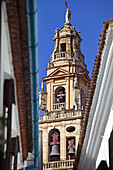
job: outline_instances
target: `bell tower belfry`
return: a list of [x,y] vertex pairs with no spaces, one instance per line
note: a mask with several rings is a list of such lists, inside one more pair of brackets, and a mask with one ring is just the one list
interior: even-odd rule
[[[81,51],[80,46],[81,41],[82,41],[81,37],[80,32],[77,32],[70,22],[71,16],[71,11],[67,8],[65,19],[66,21],[64,25],[61,29],[56,28],[53,40],[55,45],[54,46],[54,50],[51,56],[50,62],[48,62],[47,73],[47,77],[43,78],[41,91],[39,95],[40,100],[39,101],[40,110],[44,110],[44,114],[40,114],[39,128],[43,133],[43,137],[42,141],[43,141],[42,147],[43,153],[43,169],[65,169],[65,170],[74,168],[73,166],[76,150],[77,152],[78,142],[81,126],[82,115],[85,104],[85,100],[87,95],[90,79],[88,73],[87,67],[84,62],[84,56]],[[46,90],[44,90],[44,83],[45,81]]]

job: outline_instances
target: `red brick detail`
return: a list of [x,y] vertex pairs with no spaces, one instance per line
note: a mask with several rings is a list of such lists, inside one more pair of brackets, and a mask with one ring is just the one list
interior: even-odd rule
[[[7,4],[8,21],[9,25],[10,34],[11,44],[13,59],[14,72],[16,80],[16,86],[17,98],[18,106],[19,116],[20,126],[21,138],[22,146],[23,156],[23,160],[25,160],[26,159],[28,154],[27,136],[26,113],[26,108],[25,103],[26,105],[25,99],[24,82],[24,74],[22,53],[21,44],[22,43],[20,37],[20,23],[18,11],[18,5],[17,0],[10,0]],[[22,24],[25,25],[26,25],[26,22]]]

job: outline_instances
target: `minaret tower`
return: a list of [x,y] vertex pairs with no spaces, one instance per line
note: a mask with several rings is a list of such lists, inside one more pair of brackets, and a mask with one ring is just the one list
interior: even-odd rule
[[[40,110],[44,110],[44,114],[40,115],[39,125],[39,129],[42,130],[42,138],[43,144],[42,142],[43,162],[43,169],[72,169],[73,167],[74,160],[78,145],[78,141],[80,133],[82,116],[83,111],[85,104],[85,100],[87,95],[90,79],[88,73],[87,67],[84,62],[84,56],[81,51],[80,44],[82,40],[80,36],[80,32],[77,32],[70,22],[71,16],[71,11],[67,8],[65,19],[66,21],[64,25],[61,29],[56,28],[53,40],[55,45],[54,50],[51,56],[50,62],[48,62],[47,73],[47,77],[43,77],[41,92],[39,93],[40,101]],[[44,90],[44,83],[45,81],[46,90]]]

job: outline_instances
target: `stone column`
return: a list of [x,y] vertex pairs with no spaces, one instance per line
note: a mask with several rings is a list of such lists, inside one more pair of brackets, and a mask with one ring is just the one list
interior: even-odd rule
[[50,88],[51,91],[51,111],[53,111],[53,80],[51,80],[51,87],[50,85],[51,89]]
[[50,82],[47,82],[46,85],[47,98],[47,102],[46,100],[47,104],[47,110],[50,111],[51,109],[51,101],[50,103],[51,99],[51,95],[50,86]]
[[67,52],[71,52],[71,38],[69,37],[68,36],[67,41],[66,50]]
[[59,39],[57,38],[55,42],[55,51],[58,52],[59,52]]
[[74,36],[73,41],[73,52],[75,53],[77,51],[76,46],[76,41]]
[[70,78],[68,76],[66,79],[66,109],[70,109]]
[[48,128],[46,127],[44,128],[43,129],[43,162],[48,162]]
[[76,146],[75,144],[76,148],[75,146],[75,152],[77,152],[78,145],[79,137],[80,136],[76,136],[75,141]]
[[68,91],[68,78],[64,78],[66,79],[66,109],[68,109],[68,100],[69,96]]
[[61,126],[60,137],[60,160],[66,160],[66,138],[65,133],[66,135],[65,131],[65,127],[63,123]]
[[76,135],[75,139],[76,149],[77,152],[79,138],[80,134],[80,128],[81,130],[80,124],[81,120],[79,120],[79,125],[76,126],[75,137]]
[[73,108],[74,103],[73,100],[73,94],[74,96],[73,92],[74,94],[73,87],[73,78],[74,77],[70,78],[70,108]]

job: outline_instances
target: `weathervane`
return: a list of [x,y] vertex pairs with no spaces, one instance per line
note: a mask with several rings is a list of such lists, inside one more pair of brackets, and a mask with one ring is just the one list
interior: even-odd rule
[[65,5],[67,9],[67,1],[65,1]]

